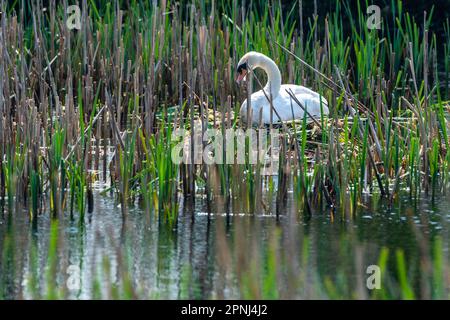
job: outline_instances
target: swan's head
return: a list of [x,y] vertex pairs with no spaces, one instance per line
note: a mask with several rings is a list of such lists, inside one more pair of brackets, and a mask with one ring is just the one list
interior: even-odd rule
[[239,64],[237,68],[236,79],[235,79],[238,85],[244,80],[246,79],[246,77],[248,70],[248,65],[246,62],[242,62],[244,63]]
[[261,58],[265,55],[262,54],[257,52],[252,51],[247,53],[240,59],[240,60],[237,65],[236,77],[236,81],[239,85],[244,79],[245,81],[249,70],[252,70],[260,65]]

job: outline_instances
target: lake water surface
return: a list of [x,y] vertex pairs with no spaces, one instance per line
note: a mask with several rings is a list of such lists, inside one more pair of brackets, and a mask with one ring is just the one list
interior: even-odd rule
[[[293,209],[291,192],[285,210],[281,215],[228,213],[214,209],[208,212],[205,199],[199,196],[191,207],[180,200],[180,214],[176,226],[160,223],[157,217],[137,207],[131,208],[125,219],[112,196],[96,194],[94,211],[86,217],[86,225],[80,226],[76,218],[73,222],[67,213],[52,229],[49,214],[41,215],[35,227],[31,225],[26,211],[3,215],[0,220],[0,298],[69,298],[78,299],[101,298],[286,298],[371,298],[403,297],[406,289],[399,274],[399,254],[403,255],[408,283],[416,298],[443,297],[448,293],[448,280],[436,284],[440,275],[435,274],[436,263],[444,268],[443,273],[448,275],[449,259],[449,243],[450,201],[444,194],[433,201],[425,196],[413,201],[406,193],[391,207],[377,196],[368,197],[365,207],[352,216],[342,212],[323,211],[307,216]],[[386,265],[382,269],[382,289],[376,293],[366,288],[367,266],[383,264],[381,257],[383,250],[387,255]]]

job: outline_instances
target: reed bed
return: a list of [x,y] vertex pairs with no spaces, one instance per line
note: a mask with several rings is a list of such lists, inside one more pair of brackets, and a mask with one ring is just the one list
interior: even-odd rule
[[[160,232],[169,233],[179,226],[180,212],[188,212],[200,194],[207,203],[208,213],[225,212],[226,221],[215,226],[220,279],[208,298],[226,298],[225,291],[239,298],[448,298],[448,257],[443,247],[443,238],[421,246],[419,262],[410,266],[404,252],[384,249],[370,257],[388,275],[382,279],[383,289],[368,296],[361,283],[346,274],[361,275],[362,256],[356,254],[355,266],[337,265],[335,278],[323,277],[316,270],[309,248],[319,235],[297,234],[294,228],[274,228],[263,245],[241,236],[260,227],[253,219],[236,226],[233,242],[227,241],[227,229],[235,213],[272,214],[293,219],[299,217],[307,219],[322,212],[354,218],[364,209],[367,196],[379,197],[385,204],[395,206],[403,192],[415,203],[423,196],[433,198],[448,193],[450,166],[448,113],[450,97],[450,27],[448,18],[442,27],[433,24],[434,8],[419,20],[403,10],[402,2],[393,0],[383,18],[381,30],[366,28],[365,3],[355,8],[340,0],[326,16],[305,16],[302,0],[288,6],[274,0],[263,6],[257,1],[116,1],[105,3],[93,0],[81,0],[81,30],[67,28],[69,1],[26,1],[0,2],[0,211],[9,217],[28,214],[34,228],[49,214],[51,218],[45,280],[41,285],[37,246],[30,247],[28,288],[30,297],[63,298],[68,294],[58,286],[62,280],[52,277],[60,266],[60,221],[67,216],[83,229],[98,197],[111,193],[119,204],[125,222],[131,206],[142,206],[149,217],[157,219]],[[249,50],[259,51],[273,58],[281,69],[284,83],[302,84],[322,94],[329,101],[330,115],[314,121],[309,119],[257,128],[265,132],[274,129],[282,133],[279,139],[280,157],[272,175],[265,175],[266,165],[250,162],[250,139],[246,138],[244,163],[174,164],[171,154],[183,138],[172,138],[178,129],[185,129],[193,141],[195,128],[204,133],[208,128],[249,130],[238,117],[241,102],[264,81],[264,75],[256,71],[245,89],[234,84],[234,72],[239,58]],[[111,281],[111,265],[106,257],[92,281],[92,298],[160,298],[161,292],[146,293],[134,283],[124,246],[116,249],[119,263],[117,281]],[[19,271],[14,232],[3,238],[0,289],[2,298]],[[189,266],[181,270],[179,298],[197,297],[198,287]],[[223,159],[236,159],[238,146],[227,149],[230,140],[224,138]],[[353,245],[351,230],[333,250],[343,252]],[[418,278],[411,275],[423,265],[429,266]],[[193,161],[195,144],[189,145],[188,157]],[[212,141],[199,141],[203,148]],[[395,269],[395,277],[385,271]],[[435,26],[444,32],[434,33]]]
[[[181,3],[163,0],[150,2],[131,1],[127,4],[117,1],[101,6],[99,1],[85,0],[81,2],[81,30],[66,28],[68,2],[49,1],[46,7],[39,1],[24,1],[22,5],[1,1],[0,30],[0,198],[2,210],[17,215],[26,207],[32,220],[49,213],[55,218],[68,211],[83,224],[86,212],[92,211],[94,199],[93,187],[97,181],[107,182],[106,192],[114,192],[125,217],[129,206],[139,203],[166,223],[176,225],[180,198],[193,202],[198,192],[205,194],[212,208],[218,197],[224,197],[231,213],[235,202],[245,203],[243,212],[257,213],[269,208],[260,195],[268,192],[274,196],[277,214],[282,214],[286,193],[293,188],[299,213],[312,214],[325,208],[351,215],[357,212],[364,194],[379,193],[388,201],[395,202],[400,189],[407,189],[413,198],[424,192],[433,197],[448,188],[450,163],[448,124],[450,32],[447,18],[443,34],[435,34],[431,27],[433,12],[425,12],[421,22],[402,10],[402,1],[393,1],[380,30],[366,28],[365,8],[359,6],[356,17],[346,2],[337,2],[334,10],[325,16],[304,17],[301,4],[296,3],[290,8],[282,7],[281,1],[272,1],[261,9],[259,3],[234,1],[199,1]],[[284,82],[302,84],[320,92],[330,103],[330,116],[308,124],[306,120],[282,125],[281,152],[277,177],[262,175],[263,164],[244,164],[176,164],[171,161],[171,152],[177,142],[172,137],[175,130],[182,128],[192,133],[195,124],[200,122],[202,130],[213,127],[222,130],[241,127],[237,114],[248,90],[237,87],[233,80],[237,60],[248,50],[260,51],[273,58],[280,67]],[[350,28],[344,32],[344,17],[350,21]],[[255,80],[265,76],[255,73]],[[260,87],[254,80],[253,89]]]

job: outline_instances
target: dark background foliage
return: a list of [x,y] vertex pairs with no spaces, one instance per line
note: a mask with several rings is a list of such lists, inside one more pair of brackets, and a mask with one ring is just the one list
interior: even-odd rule
[[[328,13],[334,11],[337,2],[348,4],[349,8],[356,13],[358,2],[362,8],[374,4],[380,6],[384,15],[390,15],[392,3],[398,0],[378,0],[374,1],[358,0],[301,0],[304,17],[312,17],[314,12],[315,5],[317,5],[317,12],[319,16],[324,16]],[[423,11],[430,12],[434,6],[433,20],[433,24],[440,28],[445,20],[449,17],[450,7],[450,0],[435,0],[431,1],[423,0],[407,0],[402,2],[405,11],[415,16],[416,19],[423,19]],[[244,6],[248,7],[252,6],[256,9],[260,9],[274,2],[281,2],[286,14],[289,12],[294,5],[298,7],[299,0],[272,0],[268,1],[250,0],[235,0],[238,6]],[[14,8],[17,12],[23,5],[28,11],[31,6],[30,3],[38,0],[10,0],[5,2],[10,9]],[[132,3],[136,2],[142,5],[151,7],[155,0],[119,0],[121,9],[126,9]],[[186,1],[183,0],[179,1],[168,1],[168,3],[179,3],[182,7],[194,3],[198,5],[204,5],[210,8],[213,0],[198,0]],[[215,5],[217,10],[224,10],[223,6],[232,6],[234,0],[222,1],[215,0]],[[114,1],[98,0],[93,0],[100,10],[108,3],[114,3]],[[68,0],[68,4],[77,4],[82,6],[83,0],[76,1]],[[45,8],[53,1],[47,0],[40,0]],[[54,0],[56,4],[64,1]],[[87,1],[88,5],[91,2]]]

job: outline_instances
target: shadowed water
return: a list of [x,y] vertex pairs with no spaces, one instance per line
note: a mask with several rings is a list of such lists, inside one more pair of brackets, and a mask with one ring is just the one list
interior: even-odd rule
[[[382,282],[384,297],[402,297],[396,254],[397,249],[403,250],[407,268],[407,278],[417,298],[435,297],[438,289],[441,298],[448,294],[448,282],[436,284],[433,277],[434,260],[440,259],[447,275],[449,262],[449,200],[444,195],[434,201],[425,196],[414,202],[406,195],[391,207],[375,196],[367,199],[366,207],[352,216],[339,212],[315,212],[309,217],[297,212],[294,208],[291,192],[284,212],[280,215],[227,213],[214,209],[208,213],[205,199],[198,197],[193,206],[184,205],[180,199],[180,213],[177,225],[170,227],[138,207],[131,208],[125,219],[112,197],[96,194],[94,212],[88,215],[85,225],[81,226],[67,214],[58,222],[55,255],[50,254],[51,221],[48,214],[41,215],[33,228],[26,211],[2,216],[0,224],[0,293],[2,298],[76,298],[80,299],[103,298],[326,298],[342,297],[355,298],[380,297],[366,288],[367,266],[378,263],[382,247],[390,250]],[[70,286],[71,265],[80,270],[79,288]],[[436,238],[442,243],[438,258],[434,245]],[[51,290],[56,291],[56,296],[48,295]]]

